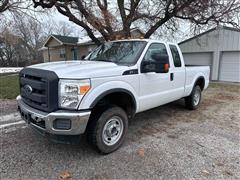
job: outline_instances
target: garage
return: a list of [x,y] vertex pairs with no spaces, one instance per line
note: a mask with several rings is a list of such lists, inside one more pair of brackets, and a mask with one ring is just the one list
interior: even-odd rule
[[183,55],[185,62],[186,65],[197,65],[210,66],[210,70],[212,66],[212,60],[213,56],[211,52],[199,52],[197,53],[183,53]]
[[220,67],[219,80],[222,81],[239,82],[240,82],[240,51],[238,52],[223,52],[222,55],[220,63]]
[[184,56],[185,64],[188,65],[204,65],[211,66],[212,62],[211,64],[212,58],[212,53],[184,53],[183,56]]
[[220,26],[211,29],[183,41],[179,43],[179,46],[182,51],[185,62],[188,65],[209,65],[211,69],[210,76],[210,80],[217,81],[240,82],[240,30],[232,27]]

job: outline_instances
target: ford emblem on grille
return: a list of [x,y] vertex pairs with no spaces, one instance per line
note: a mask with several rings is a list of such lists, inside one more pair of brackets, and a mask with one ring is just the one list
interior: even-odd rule
[[27,94],[31,94],[33,90],[31,86],[27,84],[24,86],[24,88]]

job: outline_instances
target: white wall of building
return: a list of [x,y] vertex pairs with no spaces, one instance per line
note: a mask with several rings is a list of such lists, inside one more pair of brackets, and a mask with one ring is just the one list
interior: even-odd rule
[[[206,60],[204,59],[209,57],[204,56],[207,54],[211,54],[212,58],[211,63],[211,79],[214,80],[230,81],[235,82],[240,82],[239,78],[235,78],[235,76],[239,76],[240,68],[239,66],[240,62],[240,30],[236,30],[231,28],[225,27],[218,27],[182,42],[179,45],[183,53],[183,55],[187,60],[188,64],[197,65],[202,65],[210,59]],[[223,67],[227,67],[227,71],[225,68]],[[230,71],[234,71],[231,74]],[[228,76],[226,78],[223,76]],[[232,61],[232,63],[229,62]]]

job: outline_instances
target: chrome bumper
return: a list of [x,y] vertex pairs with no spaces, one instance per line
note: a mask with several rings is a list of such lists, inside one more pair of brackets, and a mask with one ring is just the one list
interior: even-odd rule
[[[41,111],[38,110],[31,107],[26,104],[21,100],[21,96],[18,96],[17,99],[18,108],[22,118],[32,127],[50,134],[63,135],[77,135],[82,134],[85,132],[89,117],[91,113],[91,111],[78,112],[76,111],[60,110],[54,112],[48,113]],[[67,119],[71,121],[71,125],[70,129],[65,130],[61,129],[56,129],[53,124],[56,119]]]

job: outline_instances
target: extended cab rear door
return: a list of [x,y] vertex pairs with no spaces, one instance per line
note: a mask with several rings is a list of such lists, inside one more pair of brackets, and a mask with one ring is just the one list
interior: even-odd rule
[[173,69],[170,75],[171,77],[171,82],[173,94],[175,99],[177,99],[182,98],[183,94],[184,94],[186,73],[185,71],[185,67],[181,51],[179,47],[177,45],[173,44],[169,44],[170,54],[170,58],[172,59],[173,63]]

